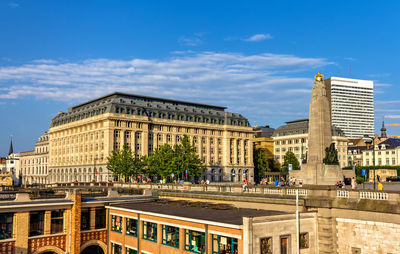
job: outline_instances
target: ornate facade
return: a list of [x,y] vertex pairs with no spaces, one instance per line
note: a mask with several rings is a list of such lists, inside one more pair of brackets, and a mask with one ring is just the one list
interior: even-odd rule
[[107,157],[115,150],[121,148],[124,144],[128,144],[137,156],[149,155],[165,143],[173,145],[178,143],[183,135],[187,135],[190,139],[198,154],[204,161],[207,167],[206,177],[216,181],[229,180],[241,181],[242,177],[253,178],[252,147],[253,132],[247,119],[236,113],[226,112],[224,107],[143,96],[119,93],[115,93],[87,102],[71,108],[65,113],[61,112],[53,118],[49,130],[50,150],[49,174],[50,182],[87,182],[96,181],[103,182],[111,180],[111,174],[106,170]]
[[49,141],[48,134],[46,131],[38,140],[35,145],[35,150],[23,152],[20,153],[20,163],[22,175],[22,184],[26,185],[35,184],[49,184],[48,173],[48,168],[49,146]]

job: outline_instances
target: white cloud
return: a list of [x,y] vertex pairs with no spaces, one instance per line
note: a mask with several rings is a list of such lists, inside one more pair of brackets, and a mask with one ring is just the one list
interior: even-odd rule
[[266,34],[257,34],[253,35],[246,39],[244,39],[244,41],[253,42],[263,41],[267,39],[273,39],[273,36],[268,33]]
[[89,59],[78,62],[62,62],[49,59],[36,61],[18,66],[0,67],[0,101],[31,97],[63,101],[69,104],[79,103],[91,99],[116,91],[220,105],[229,107],[229,111],[239,112],[251,120],[267,121],[266,119],[280,115],[288,117],[282,120],[293,120],[293,117],[307,115],[309,98],[313,82],[312,77],[302,77],[301,72],[312,69],[316,70],[332,63],[322,58],[304,58],[291,55],[284,55],[267,53],[251,55],[232,53],[179,51],[165,59],[143,59],[137,58],[125,60],[115,59]]
[[194,33],[194,34],[190,36],[182,36],[178,38],[178,42],[180,45],[187,46],[197,46],[203,44],[204,44],[204,42],[203,37],[207,34],[203,32]]
[[14,2],[10,2],[8,5],[9,7],[13,8],[17,8],[21,5],[19,4]]
[[400,119],[400,115],[385,115],[385,118],[390,119]]
[[388,100],[384,101],[378,100],[374,102],[376,103],[374,104],[379,105],[394,104],[400,104],[400,100]]
[[38,60],[34,60],[31,62],[36,63],[50,64],[54,64],[58,62],[56,60],[48,59],[36,59]]

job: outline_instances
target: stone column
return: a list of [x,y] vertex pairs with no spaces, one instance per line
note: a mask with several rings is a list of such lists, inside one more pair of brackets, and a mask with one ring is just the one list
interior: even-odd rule
[[90,209],[90,230],[94,230],[95,228],[95,216],[96,208],[92,207]]
[[149,148],[148,145],[148,124],[145,124],[144,129],[145,131],[142,132],[142,148],[141,146],[142,150],[141,154],[142,156],[146,155],[147,157]]
[[29,212],[20,212],[14,214],[13,236],[16,239],[15,244],[15,254],[27,254],[28,252],[28,246],[29,224]]
[[240,141],[241,150],[240,148],[241,151],[240,164],[245,165],[244,161],[245,153],[247,156],[247,151],[245,152],[244,144],[244,140],[242,138]]
[[233,165],[237,164],[238,148],[237,144],[237,140],[235,137],[233,140]]
[[209,165],[211,160],[210,142],[210,138],[209,137],[205,137],[206,139],[206,145],[205,143],[206,147],[206,165]]
[[70,253],[73,254],[80,254],[81,236],[81,194],[76,190],[75,189],[73,195],[72,193],[72,198],[74,202],[72,209],[71,231],[70,233],[71,235],[71,243],[70,249],[71,249]]
[[51,211],[47,210],[46,212],[45,210],[44,221],[44,235],[49,235],[51,232]]

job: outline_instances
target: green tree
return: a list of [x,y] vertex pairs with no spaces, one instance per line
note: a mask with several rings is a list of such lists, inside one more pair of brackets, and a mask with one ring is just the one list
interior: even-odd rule
[[255,176],[257,177],[257,181],[263,177],[266,172],[271,172],[271,167],[270,169],[268,160],[267,156],[267,152],[266,149],[260,148],[258,149],[256,149],[254,153],[254,159],[253,157]]
[[133,163],[133,167],[132,176],[137,177],[137,175],[142,174],[143,174],[145,170],[148,166],[148,158],[147,156],[143,156],[141,157],[135,157]]
[[194,148],[190,143],[189,137],[186,135],[184,135],[181,140],[180,144],[175,145],[174,149],[175,157],[176,175],[180,176],[184,176],[185,170],[187,170],[189,177],[197,177],[201,176],[204,172],[206,168],[204,164],[196,152]]
[[298,170],[299,168],[299,162],[294,153],[290,151],[287,151],[284,157],[284,162],[282,166],[282,172],[288,172],[289,163],[290,164],[292,164],[292,169],[294,170]]
[[281,166],[279,162],[279,161],[276,160],[272,158],[273,159],[268,159],[269,168],[270,168],[272,172],[279,172],[281,168]]
[[171,173],[174,173],[176,168],[176,157],[174,151],[170,145],[168,144],[163,144],[159,149],[154,151],[152,155],[148,157],[148,167],[147,174],[150,176],[158,176],[167,177],[171,175]]
[[118,178],[119,179],[124,176],[125,180],[132,175],[134,167],[134,158],[132,154],[131,148],[127,145],[125,144],[122,149],[123,150],[118,149],[116,150],[108,157],[107,168],[109,170],[113,173],[113,176]]

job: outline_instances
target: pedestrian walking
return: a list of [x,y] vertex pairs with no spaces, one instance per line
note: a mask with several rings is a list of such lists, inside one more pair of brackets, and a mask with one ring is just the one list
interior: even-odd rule
[[351,180],[351,187],[352,189],[356,189],[356,180],[354,176]]

